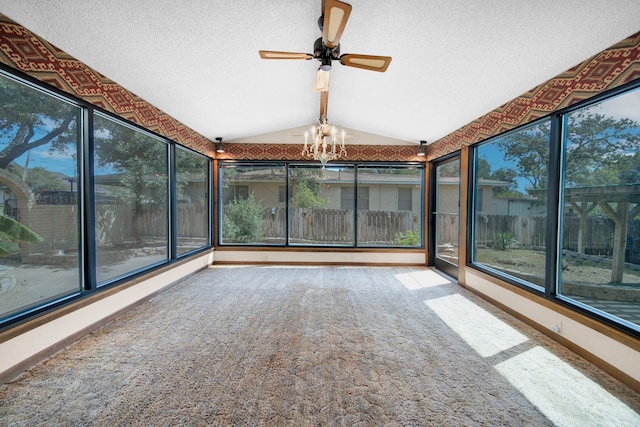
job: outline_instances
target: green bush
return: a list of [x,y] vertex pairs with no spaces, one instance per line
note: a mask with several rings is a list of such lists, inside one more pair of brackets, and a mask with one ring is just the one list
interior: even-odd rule
[[323,209],[328,200],[321,198],[318,194],[320,189],[318,185],[313,185],[309,183],[309,180],[302,180],[297,183],[295,192],[291,200],[292,205],[300,208]]
[[408,246],[418,246],[420,243],[420,238],[418,234],[412,230],[407,230],[404,236],[398,232],[395,237],[395,242],[397,245]]
[[236,198],[225,206],[222,228],[222,235],[225,242],[245,243],[262,241],[263,233],[262,229],[264,208],[255,198],[252,192],[246,199],[240,198]]
[[502,251],[506,251],[508,249],[512,248],[516,248],[519,246],[519,242],[513,238],[513,234],[508,231],[500,231],[502,232],[497,232],[495,237],[494,244],[495,249]]

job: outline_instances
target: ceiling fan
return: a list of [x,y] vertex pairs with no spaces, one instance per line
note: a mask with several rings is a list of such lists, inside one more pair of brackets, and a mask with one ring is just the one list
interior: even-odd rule
[[320,106],[320,121],[326,123],[330,72],[333,60],[339,60],[341,64],[352,67],[381,72],[386,71],[391,61],[392,57],[357,54],[340,54],[340,40],[353,6],[338,0],[322,0],[322,13],[317,22],[322,36],[316,40],[314,44],[313,53],[286,52],[261,50],[259,52],[261,58],[266,59],[304,60],[316,59],[321,63],[316,75],[313,89],[321,94]]

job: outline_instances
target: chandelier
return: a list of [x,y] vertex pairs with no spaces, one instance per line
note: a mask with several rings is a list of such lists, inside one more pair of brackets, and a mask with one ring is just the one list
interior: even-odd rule
[[[335,126],[330,125],[327,121],[326,117],[322,117],[319,122],[317,128],[315,125],[311,127],[311,132],[307,131],[304,132],[305,140],[302,152],[302,156],[312,158],[324,164],[330,161],[335,160],[347,155],[344,142],[345,136],[345,130],[340,131],[340,137]],[[309,137],[311,137],[311,142],[309,145]]]

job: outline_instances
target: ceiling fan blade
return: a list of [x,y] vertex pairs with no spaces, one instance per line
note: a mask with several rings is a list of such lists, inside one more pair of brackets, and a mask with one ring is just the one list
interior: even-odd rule
[[330,78],[330,70],[324,72],[321,68],[317,71],[313,89],[316,92],[323,92],[329,90]]
[[264,50],[260,50],[259,54],[262,59],[275,59],[298,60],[305,60],[312,59],[313,55],[307,53],[291,52],[268,51]]
[[342,34],[352,9],[352,6],[338,0],[325,0],[324,5],[323,14],[324,18],[323,22],[322,41],[328,48],[333,49],[338,45]]
[[327,118],[328,100],[328,94],[329,94],[328,90],[326,91],[322,91],[320,94],[320,117],[321,121]]
[[343,65],[375,71],[382,72],[386,71],[392,59],[391,57],[385,56],[379,56],[355,54],[345,54],[340,57],[340,61]]

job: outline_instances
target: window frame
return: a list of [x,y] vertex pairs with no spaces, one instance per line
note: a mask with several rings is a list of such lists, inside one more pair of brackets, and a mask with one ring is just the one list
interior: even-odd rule
[[[564,172],[564,138],[565,128],[564,117],[573,112],[634,90],[640,90],[640,78],[576,103],[568,107],[557,110],[526,124],[475,143],[469,146],[469,187],[467,213],[468,232],[466,237],[467,253],[465,266],[485,273],[502,281],[598,321],[640,339],[640,326],[620,319],[607,313],[558,293],[562,261],[563,204]],[[477,191],[474,184],[477,171],[477,147],[537,123],[543,120],[550,120],[548,179],[546,243],[546,271],[544,277],[544,286],[540,287],[491,268],[473,262],[474,253],[475,229],[474,213],[477,206]]]
[[[286,248],[329,248],[339,250],[358,248],[369,249],[425,249],[424,235],[425,225],[424,220],[425,198],[425,173],[426,167],[424,162],[343,162],[329,163],[326,167],[353,167],[354,173],[354,181],[347,191],[353,191],[355,200],[360,201],[358,190],[362,185],[358,186],[358,170],[362,168],[374,168],[415,169],[419,171],[420,197],[418,213],[420,220],[420,232],[421,240],[420,245],[407,247],[397,244],[371,245],[359,242],[357,234],[357,211],[361,208],[353,209],[354,221],[354,238],[352,244],[301,244],[290,241],[289,222],[289,199],[291,195],[291,178],[290,169],[298,167],[306,167],[321,168],[322,166],[315,162],[285,161],[276,161],[220,160],[218,164],[218,199],[222,197],[223,182],[222,171],[226,165],[233,165],[237,167],[248,166],[265,166],[284,165],[287,178],[284,192],[287,197],[285,205],[287,215],[286,220],[286,241],[281,244],[241,243],[225,243],[221,241],[222,203],[218,203],[217,214],[218,220],[216,245],[221,247],[246,246],[259,248],[276,246]],[[342,194],[344,187],[340,187],[340,206],[343,206]],[[284,191],[278,189],[280,194]],[[370,187],[365,183],[364,187]]]
[[[212,221],[213,217],[213,198],[209,197],[207,204],[209,222],[208,241],[206,246],[178,256],[174,248],[175,236],[175,226],[174,219],[176,210],[175,189],[175,168],[171,166],[174,160],[173,150],[177,147],[191,151],[207,159],[208,177],[208,194],[212,194],[212,159],[151,130],[92,104],[80,98],[4,64],[0,64],[0,75],[66,103],[78,107],[78,145],[76,154],[78,166],[78,222],[79,290],[13,313],[7,316],[0,314],[0,331],[8,329],[17,324],[36,317],[55,309],[61,308],[82,298],[125,284],[131,280],[175,262],[179,258],[188,258],[212,249],[213,235]],[[96,278],[95,198],[94,189],[94,158],[95,143],[93,133],[96,113],[160,140],[167,145],[168,170],[167,181],[167,221],[169,246],[167,258],[163,261],[126,273],[98,286]]]

